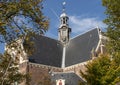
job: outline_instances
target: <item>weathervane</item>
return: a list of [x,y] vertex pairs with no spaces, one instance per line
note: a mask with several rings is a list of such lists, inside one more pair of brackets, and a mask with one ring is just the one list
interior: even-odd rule
[[63,14],[65,12],[65,8],[66,2],[65,1],[62,3],[63,7]]

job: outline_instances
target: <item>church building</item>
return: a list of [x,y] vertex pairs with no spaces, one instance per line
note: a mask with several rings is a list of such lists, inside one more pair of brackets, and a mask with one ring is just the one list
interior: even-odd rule
[[[84,66],[87,62],[91,60],[95,57],[97,57],[98,52],[99,53],[103,53],[104,43],[101,41],[104,41],[105,37],[103,36],[101,31],[99,28],[95,28],[81,35],[79,35],[73,38],[70,37],[72,30],[69,26],[68,21],[69,23],[69,18],[63,8],[63,12],[60,16],[60,25],[58,29],[58,40],[53,39],[45,36],[36,36],[33,40],[35,43],[35,49],[36,49],[33,55],[29,57],[29,71],[31,75],[32,79],[31,81],[31,85],[37,85],[38,81],[39,82],[42,77],[40,76],[41,74],[46,75],[50,75],[51,81],[54,82],[54,85],[78,85],[79,81],[85,82],[85,80],[81,78],[80,74],[80,70],[84,71],[85,70],[85,66]],[[57,84],[61,82],[64,84]],[[81,27],[80,29],[82,29]]]
[[[21,72],[29,73],[31,78],[30,85],[44,85],[41,83],[45,83],[49,82],[49,79],[52,82],[51,85],[78,85],[78,84],[80,81],[86,83],[86,82],[80,75],[80,70],[84,72],[86,68],[85,69],[85,64],[95,58],[96,58],[99,53],[103,53],[104,51],[104,42],[106,39],[107,38],[103,36],[101,31],[99,28],[95,28],[88,31],[87,32],[77,36],[73,38],[70,37],[73,28],[70,28],[69,25],[69,16],[65,13],[65,9],[63,9],[63,13],[60,16],[60,25],[58,29],[58,40],[54,39],[41,35],[37,35],[32,39],[34,42],[35,51],[32,56],[28,57],[30,59],[25,58],[25,55],[27,58],[27,55],[23,50],[21,51],[23,55],[16,55],[19,56],[19,67]],[[18,48],[19,49],[24,49],[22,43],[19,47],[17,44]],[[14,53],[17,52],[17,51],[13,49],[11,53],[14,52]],[[20,40],[18,44],[20,44],[21,41]],[[23,82],[21,85],[25,85]],[[46,85],[48,84],[43,84]]]

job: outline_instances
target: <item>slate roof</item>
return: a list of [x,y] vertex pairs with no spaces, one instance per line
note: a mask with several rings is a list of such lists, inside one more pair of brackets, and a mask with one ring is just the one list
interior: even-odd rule
[[66,60],[65,58],[66,62],[65,60],[65,66],[68,66],[76,64],[87,61],[91,59],[91,52],[93,48],[94,50],[97,46],[99,41],[98,29],[94,29],[90,31],[76,37],[70,40],[69,44],[66,49]]
[[[65,85],[78,85],[80,81],[84,83],[86,82],[82,80],[79,76],[72,72],[62,73],[64,72],[59,73],[55,73],[53,72],[51,76],[51,80],[54,82],[56,82],[56,80],[63,79],[65,80]],[[56,85],[56,84],[55,83],[55,85]]]
[[35,43],[34,42],[35,46],[35,51],[33,55],[29,57],[29,62],[40,64],[48,65],[57,67],[61,67],[62,57],[61,58],[62,54],[62,46],[59,41],[43,36],[38,36],[40,35],[37,36],[33,39]]
[[[74,38],[70,40],[66,48],[65,65],[65,67],[80,63],[87,61],[91,59],[91,53],[92,49],[96,49],[97,45],[98,45],[99,39],[98,29],[96,29],[98,28],[94,29],[85,33]],[[34,38],[36,51],[35,52],[29,59],[29,62],[40,64],[48,65],[57,67],[61,67],[62,63],[62,55],[63,47],[61,43],[57,40],[52,39],[44,36],[37,36]]]

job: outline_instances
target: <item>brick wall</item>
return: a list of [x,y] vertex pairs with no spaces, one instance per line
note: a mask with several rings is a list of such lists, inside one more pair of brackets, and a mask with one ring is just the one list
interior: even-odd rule
[[51,71],[52,72],[60,72],[64,71],[60,68],[49,66],[42,65],[38,64],[29,64],[29,72],[31,80],[30,85],[37,85],[41,83],[43,84],[41,85],[53,85],[51,84],[52,82],[50,80]]

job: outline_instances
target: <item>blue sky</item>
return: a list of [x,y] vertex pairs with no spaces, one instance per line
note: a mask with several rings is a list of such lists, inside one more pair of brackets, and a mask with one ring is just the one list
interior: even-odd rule
[[102,5],[102,1],[100,0],[73,0],[75,1],[71,0],[46,0],[43,3],[44,9],[43,11],[46,16],[50,19],[50,26],[48,32],[46,33],[46,37],[47,36],[57,39],[57,34],[58,34],[57,32],[60,24],[59,19],[59,17],[62,12],[62,3],[65,1],[66,3],[66,12],[69,18],[69,25],[71,29],[72,27],[72,30],[71,37],[75,37],[75,36],[85,32],[98,26],[100,28],[103,30],[106,26],[102,21],[106,18],[104,17],[106,17],[104,13],[105,9]]
[[[105,29],[106,25],[101,21],[105,19],[105,17],[106,17],[104,13],[105,9],[102,5],[102,0],[45,0],[43,2],[43,7],[44,7],[43,11],[44,15],[48,17],[50,20],[50,24],[49,29],[45,34],[45,35],[55,39],[57,39],[58,32],[57,34],[57,32],[60,24],[59,19],[59,17],[62,12],[62,3],[65,1],[66,3],[66,12],[69,18],[69,24],[70,28],[72,28],[71,38],[72,37],[74,37],[81,34],[82,33],[83,33],[98,26],[100,28],[103,30]],[[0,52],[3,52],[4,48],[3,45],[0,44]]]

